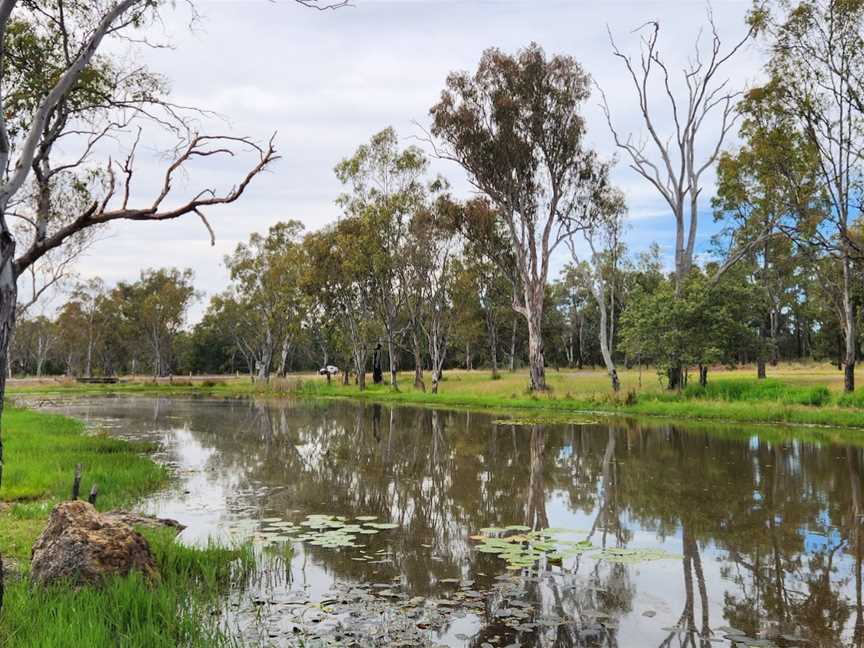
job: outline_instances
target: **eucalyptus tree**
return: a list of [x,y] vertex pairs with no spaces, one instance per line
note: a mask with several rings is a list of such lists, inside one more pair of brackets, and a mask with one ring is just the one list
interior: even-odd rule
[[[52,148],[59,135],[85,129],[74,116],[55,123],[55,116],[71,103],[74,95],[99,66],[97,54],[106,37],[135,38],[133,32],[157,16],[162,4],[148,0],[113,0],[89,2],[32,3],[15,0],[0,0],[0,169],[4,173],[0,181],[0,408],[5,392],[9,346],[14,327],[18,297],[18,279],[42,259],[73,243],[85,230],[117,220],[157,222],[193,214],[205,221],[204,209],[236,201],[251,181],[277,157],[272,143],[261,148],[248,139],[233,136],[186,134],[149,200],[144,197],[148,191],[134,183],[136,139],[126,143],[127,156],[118,164],[108,157],[96,162],[96,150],[88,145],[89,138],[70,139],[66,152],[70,159],[84,159],[92,174],[101,174],[103,181],[94,185],[91,198],[84,207],[53,220],[56,210],[38,212],[32,238],[21,241],[13,222],[15,212],[23,202],[30,177],[46,148]],[[229,154],[241,148],[252,148],[256,159],[228,190],[200,190],[184,196],[172,191],[176,178],[188,168],[190,160]],[[36,26],[42,35],[57,28],[62,34],[63,56],[37,59],[55,69],[30,85],[19,85],[18,69],[7,56],[12,50],[19,20]],[[3,477],[3,447],[0,435],[0,485]],[[0,559],[0,601],[2,605],[2,563]],[[36,14],[45,18],[34,22]]]
[[43,314],[22,319],[10,351],[12,362],[18,365],[22,373],[41,377],[52,353],[56,350],[58,341],[58,328],[55,322]]
[[223,292],[211,297],[203,322],[207,327],[211,326],[218,332],[219,336],[229,339],[234,352],[241,356],[250,379],[254,382],[256,373],[256,364],[259,354],[255,343],[258,331],[255,313],[246,307],[242,302],[242,297],[236,294],[236,289],[229,288]]
[[[635,138],[616,127],[609,101],[601,90],[602,104],[615,143],[624,153],[632,169],[653,187],[670,208],[675,224],[675,264],[674,271],[676,294],[680,293],[694,262],[699,216],[699,201],[705,187],[706,175],[714,166],[737,119],[736,103],[740,94],[723,75],[728,65],[752,37],[755,30],[752,26],[742,38],[725,48],[709,7],[708,20],[710,43],[706,57],[697,41],[694,54],[682,70],[682,83],[677,85],[659,47],[661,24],[651,21],[639,28],[641,49],[638,61],[621,51],[610,32],[613,55],[623,63],[632,86],[640,118],[647,133],[644,138]],[[672,124],[669,133],[662,130],[664,123]]]
[[[589,213],[580,217],[585,226],[581,228],[582,238],[589,251],[588,263],[584,267],[587,271],[590,289],[597,305],[599,316],[598,328],[600,351],[614,391],[620,391],[620,382],[613,356],[613,349],[615,330],[615,290],[626,206],[622,192],[609,186],[606,176],[608,171],[604,168],[597,176],[591,199],[585,201]],[[569,237],[567,243],[574,266],[578,266],[580,261],[579,248],[575,237]]]
[[84,318],[85,332],[85,351],[83,355],[83,376],[88,377],[92,376],[94,353],[103,331],[100,325],[100,310],[103,306],[107,290],[104,283],[100,278],[93,278],[85,282],[79,282],[72,294],[70,300],[67,304],[77,303]]
[[475,73],[451,72],[439,102],[431,108],[433,142],[437,155],[462,165],[471,183],[491,201],[507,233],[514,259],[519,290],[512,306],[527,320],[531,390],[546,390],[542,331],[545,294],[552,254],[579,225],[573,218],[583,199],[583,183],[595,173],[595,154],[584,146],[585,122],[580,110],[590,94],[590,77],[574,59],[563,55],[548,58],[536,43],[511,56],[493,48],[485,51]]
[[482,344],[484,340],[488,354],[490,371],[493,379],[499,378],[499,357],[504,320],[512,310],[512,285],[495,264],[475,252],[475,248],[469,244],[465,249],[458,265],[453,289],[454,303],[458,305],[456,316],[456,324],[457,334],[466,340],[474,340]]
[[245,336],[255,341],[248,345],[255,355],[258,379],[268,380],[278,352],[278,374],[284,377],[287,367],[288,355],[299,334],[303,316],[304,304],[300,281],[303,260],[301,242],[302,224],[297,221],[288,221],[271,226],[266,236],[256,233],[251,234],[248,244],[239,243],[234,253],[224,259],[233,283],[233,294],[237,297],[240,307],[246,311],[249,326]]
[[563,331],[563,336],[562,340],[569,367],[581,370],[588,357],[587,336],[591,314],[591,303],[594,299],[591,291],[590,278],[591,272],[586,261],[582,261],[578,264],[567,264],[562,268],[560,277],[555,285],[559,293],[558,306],[561,310],[566,325]]
[[854,391],[858,335],[857,309],[853,295],[855,285],[862,280],[855,266],[864,255],[861,231],[856,226],[864,194],[864,96],[861,91],[864,80],[864,5],[860,2],[843,0],[755,1],[750,23],[769,43],[771,57],[768,65],[769,85],[775,99],[771,107],[780,112],[815,151],[817,177],[823,205],[806,211],[787,231],[816,255],[828,257],[839,269],[837,282],[830,273],[819,275],[826,290],[833,294],[844,336],[845,391]]
[[420,267],[417,286],[421,291],[423,307],[420,325],[427,342],[431,368],[431,392],[437,393],[441,379],[453,326],[455,305],[453,301],[453,290],[458,268],[459,243],[458,238],[450,225],[454,220],[453,212],[465,208],[444,194],[439,197],[429,209],[417,213],[411,223],[412,239],[426,261]]
[[174,339],[186,323],[186,317],[189,308],[197,296],[194,286],[194,275],[191,269],[161,268],[142,270],[139,280],[133,283],[119,282],[114,291],[122,303],[122,313],[129,328],[138,334],[150,352],[152,373],[154,377],[165,376],[172,372],[173,348]]
[[423,177],[428,167],[427,158],[417,146],[409,146],[400,150],[397,134],[391,127],[373,135],[368,144],[361,145],[352,157],[342,160],[336,167],[336,176],[350,189],[336,201],[348,216],[362,219],[367,228],[365,240],[375,312],[381,322],[387,345],[391,387],[397,387],[397,341],[401,333],[401,316],[408,294],[409,287],[405,285],[403,267],[407,255],[408,227],[413,214],[424,207],[426,192]]
[[518,280],[509,237],[495,208],[484,198],[479,197],[468,200],[461,209],[452,210],[446,227],[460,235],[464,248],[461,266],[463,287],[473,293],[468,299],[477,306],[485,326],[493,380],[498,377],[498,350],[504,322],[508,312],[512,313],[513,297],[518,288]]
[[[314,295],[330,318],[337,323],[348,343],[350,360],[356,374],[359,388],[364,391],[366,384],[366,372],[373,342],[380,333],[380,328],[375,316],[375,287],[372,277],[372,266],[368,254],[369,230],[363,218],[354,216],[345,218],[330,226],[306,236],[303,243],[307,260],[303,281],[303,288],[307,295]],[[347,384],[347,367],[345,378]]]
[[[821,218],[824,195],[820,188],[817,150],[795,124],[795,118],[778,109],[778,87],[773,84],[751,90],[740,104],[743,117],[740,133],[742,143],[737,151],[722,153],[718,166],[717,195],[713,201],[716,219],[724,221],[725,227],[718,238],[729,248],[747,249],[747,253],[741,260],[749,269],[749,275],[762,292],[760,335],[762,341],[757,351],[757,376],[765,379],[767,359],[776,365],[779,355],[780,324],[783,311],[793,306],[796,299],[796,272],[806,266],[813,266],[814,250],[803,237]],[[761,243],[753,247],[748,246],[748,241],[761,238]]]

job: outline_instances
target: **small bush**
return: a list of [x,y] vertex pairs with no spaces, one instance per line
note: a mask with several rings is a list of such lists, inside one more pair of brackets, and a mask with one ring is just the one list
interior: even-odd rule
[[851,393],[845,393],[838,398],[837,402],[841,407],[858,408],[864,408],[864,389],[860,389]]
[[699,399],[720,400],[732,402],[747,401],[773,401],[790,404],[821,406],[831,402],[831,391],[825,385],[813,386],[796,386],[788,385],[776,380],[747,380],[731,379],[714,381],[703,387],[697,384],[689,385],[683,390],[682,395],[685,399]]

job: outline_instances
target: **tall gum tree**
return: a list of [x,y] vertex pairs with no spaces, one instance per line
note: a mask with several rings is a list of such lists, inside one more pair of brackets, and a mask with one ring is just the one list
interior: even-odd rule
[[[803,214],[798,223],[785,230],[814,255],[824,257],[815,267],[825,288],[833,295],[844,339],[843,360],[846,392],[854,391],[857,355],[858,317],[854,291],[861,278],[855,266],[864,256],[861,234],[856,228],[864,195],[862,180],[864,176],[864,54],[864,4],[858,0],[780,0],[769,2],[755,1],[749,22],[769,44],[771,56],[768,66],[770,84],[777,99],[773,107],[787,117],[815,150],[820,191],[825,204],[815,223],[812,211]],[[839,265],[836,281],[832,272],[818,271]]]
[[[608,99],[601,90],[603,110],[616,145],[624,154],[632,169],[655,189],[670,209],[675,223],[674,276],[676,298],[682,297],[689,273],[693,267],[699,219],[700,199],[704,189],[706,175],[714,166],[737,119],[736,103],[740,94],[723,75],[729,63],[752,37],[755,30],[752,26],[745,36],[728,47],[724,46],[709,7],[708,16],[710,43],[705,54],[697,41],[694,54],[682,72],[682,78],[677,82],[660,52],[659,42],[661,27],[658,22],[649,22],[637,30],[640,34],[640,54],[637,60],[620,49],[610,31],[609,37],[614,56],[623,63],[632,86],[645,134],[642,138],[623,133],[616,125]],[[668,387],[675,390],[682,386],[683,368],[674,366],[669,369]],[[669,132],[663,132],[665,123],[672,123]]]
[[430,141],[438,156],[455,162],[464,168],[472,185],[488,197],[499,213],[513,251],[519,290],[514,296],[513,308],[527,320],[531,390],[546,390],[542,329],[545,293],[552,254],[578,225],[572,218],[582,199],[582,184],[595,173],[595,155],[584,147],[585,125],[581,110],[590,93],[590,77],[572,57],[560,56],[547,57],[540,46],[533,44],[511,56],[495,48],[484,51],[475,73],[456,72],[449,75],[439,103],[431,108],[432,125]]
[[409,226],[413,214],[424,207],[426,191],[422,178],[428,167],[426,156],[417,146],[409,146],[400,150],[397,134],[391,127],[373,135],[368,144],[361,145],[352,157],[342,160],[336,167],[336,176],[350,189],[336,201],[349,216],[361,219],[365,222],[365,254],[368,261],[375,311],[382,323],[387,345],[391,388],[397,388],[397,341],[402,334],[401,316],[410,288],[404,281],[404,268]]
[[[595,198],[589,202],[589,208],[593,210],[593,214],[584,218],[586,225],[582,230],[582,237],[589,250],[589,258],[586,267],[591,292],[597,305],[599,316],[598,335],[601,355],[614,391],[620,391],[620,381],[613,355],[615,308],[615,298],[616,262],[619,251],[626,207],[623,193],[609,186],[605,181],[605,169],[597,185]],[[574,266],[578,266],[580,261],[575,236],[567,240]]]
[[[139,40],[132,32],[155,18],[165,3],[154,0],[97,0],[90,2],[39,3],[38,9],[64,33],[62,58],[55,72],[40,85],[29,89],[32,97],[27,116],[16,130],[10,122],[11,86],[15,81],[6,62],[14,21],[32,16],[33,5],[19,0],[0,0],[0,169],[4,170],[0,183],[0,415],[5,392],[9,346],[15,323],[19,278],[48,253],[62,248],[83,231],[116,220],[158,222],[195,214],[208,226],[204,213],[208,208],[237,201],[254,178],[278,157],[272,142],[262,147],[247,138],[187,132],[149,201],[139,198],[144,191],[137,189],[132,200],[135,143],[129,144],[126,160],[118,164],[109,159],[93,164],[104,171],[106,179],[101,191],[84,209],[58,223],[42,222],[22,249],[11,222],[12,212],[31,174],[41,146],[46,142],[46,127],[53,113],[66,102],[75,88],[92,68],[92,64],[106,37],[128,37]],[[193,160],[232,155],[245,150],[256,158],[227,190],[210,187],[182,197],[173,189],[175,180]],[[337,8],[345,2],[326,3],[313,0],[294,0],[298,4],[319,9]],[[87,18],[69,22],[72,8],[84,11]],[[88,158],[96,152],[85,143],[79,152],[80,158]],[[3,447],[0,435],[0,486],[3,478]],[[0,558],[0,607],[3,601],[2,562]],[[62,124],[61,130],[76,128],[72,120]],[[47,137],[57,136],[52,130]]]

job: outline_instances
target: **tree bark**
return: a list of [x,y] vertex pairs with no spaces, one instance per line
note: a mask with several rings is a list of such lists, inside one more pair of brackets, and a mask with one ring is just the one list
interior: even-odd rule
[[670,391],[675,390],[675,391],[680,390],[683,386],[683,369],[680,364],[676,364],[668,368],[667,372],[668,378],[668,388]]
[[762,379],[766,379],[767,376],[766,371],[766,363],[764,359],[760,358],[757,361],[757,378],[761,380]]
[[[15,247],[15,240],[7,230],[0,234],[0,485],[2,485],[4,470],[4,452],[2,432],[2,419],[6,382],[9,366],[9,347],[14,330],[15,322],[17,298],[17,278],[14,265]],[[4,589],[4,567],[1,555],[0,557],[0,609],[2,609]]]
[[412,334],[412,342],[414,357],[414,388],[419,389],[424,392],[426,391],[423,375],[422,357],[420,337],[416,327],[413,327]]
[[373,352],[373,360],[372,364],[373,378],[373,384],[383,384],[383,375],[381,358],[382,348],[381,344],[379,342]]
[[708,377],[708,366],[699,364],[699,382],[700,386],[704,388],[707,387]]
[[510,349],[509,368],[509,372],[515,372],[515,355],[517,336],[517,321],[514,317],[513,323],[513,327],[512,332]]
[[529,362],[530,380],[529,386],[532,391],[544,391],[547,387],[545,376],[545,368],[544,353],[542,335],[542,304],[540,309],[531,308],[527,317],[528,325]]
[[[599,340],[602,357],[612,384],[613,391],[616,392],[620,391],[620,382],[613,359],[610,346],[610,335],[613,329],[607,322],[607,309],[605,299],[604,279],[600,274],[599,270],[595,269],[595,275],[593,279],[594,286],[592,291],[598,306],[600,316],[599,331]],[[608,333],[606,327],[609,326]]]
[[388,335],[387,343],[388,345],[388,353],[390,377],[390,384],[393,389],[397,389],[397,374],[398,370],[397,365],[397,354],[392,336]]
[[497,328],[494,326],[489,326],[490,357],[492,377],[494,379],[498,378],[499,374],[498,375],[497,340]]
[[[283,341],[280,357],[280,362],[277,374],[280,377],[284,377],[287,375],[288,367],[288,362],[292,344],[291,343],[290,336],[286,335]],[[325,368],[327,365],[326,358],[325,360]]]
[[843,304],[845,348],[843,361],[844,365],[844,391],[851,394],[855,389],[855,366],[857,358],[857,332],[856,311],[852,296],[852,267],[848,254],[844,254],[843,263]]

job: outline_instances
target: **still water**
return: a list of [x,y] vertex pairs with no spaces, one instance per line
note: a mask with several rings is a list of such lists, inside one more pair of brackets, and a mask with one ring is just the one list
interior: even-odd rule
[[[77,400],[55,406],[122,437],[155,440],[175,476],[169,487],[140,504],[142,511],[176,519],[188,526],[180,538],[186,543],[252,538],[262,544],[286,543],[294,552],[268,553],[260,574],[226,605],[226,623],[253,645],[322,645],[571,646],[645,647],[774,646],[864,646],[862,603],[862,448],[793,439],[790,434],[768,428],[752,434],[739,429],[599,421],[537,426],[483,414],[348,403],[280,402],[120,398]],[[534,566],[515,568],[493,553],[478,551],[484,536],[524,534],[524,528],[556,530],[579,550],[539,559]],[[308,515],[331,516],[335,527],[373,519],[386,527],[357,537],[356,546],[319,546],[294,540]]]

